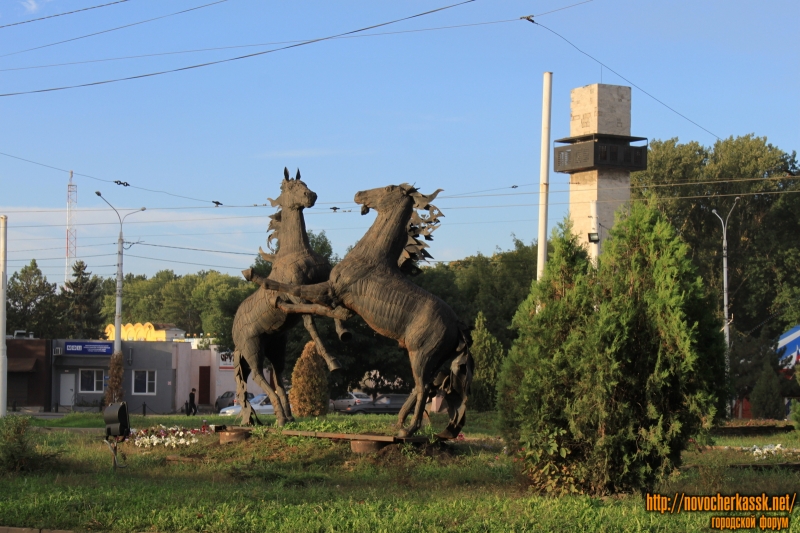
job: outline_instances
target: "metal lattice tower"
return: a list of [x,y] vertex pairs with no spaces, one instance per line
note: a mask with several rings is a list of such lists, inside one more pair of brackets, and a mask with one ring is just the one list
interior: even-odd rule
[[70,280],[71,267],[75,261],[76,253],[76,230],[73,224],[74,212],[77,202],[77,185],[72,182],[73,173],[71,170],[67,191],[67,216],[66,239],[65,283]]

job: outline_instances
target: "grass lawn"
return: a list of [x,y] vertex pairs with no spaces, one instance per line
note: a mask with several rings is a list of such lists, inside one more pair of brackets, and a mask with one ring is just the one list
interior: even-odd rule
[[[43,431],[32,432],[32,438],[41,451],[63,450],[55,468],[35,474],[0,476],[0,526],[105,531],[271,531],[311,532],[334,531],[386,532],[449,531],[652,531],[675,532],[708,530],[710,513],[660,514],[646,511],[641,495],[625,495],[606,498],[538,496],[529,492],[513,458],[506,455],[493,427],[494,414],[470,414],[463,441],[423,447],[391,446],[376,454],[353,455],[347,443],[282,435],[261,431],[245,442],[221,446],[214,435],[200,436],[197,444],[179,449],[139,448],[128,442],[120,445],[128,467],[112,474],[110,454],[97,435]],[[687,451],[685,461],[698,467],[681,471],[658,491],[665,494],[768,493],[794,492],[800,485],[800,473],[727,469],[725,465],[748,454],[735,450]],[[395,417],[387,415],[346,416],[336,415],[318,420],[301,420],[295,429],[390,433]],[[138,417],[132,417],[132,426],[141,428],[157,424],[199,427],[203,417]],[[64,426],[103,427],[98,414],[76,414],[57,421]],[[765,437],[763,444],[776,444],[796,435]],[[195,462],[176,463],[166,459],[169,454],[193,458]],[[204,417],[210,423],[230,423],[231,418]],[[39,421],[35,424],[54,426],[55,421]]]

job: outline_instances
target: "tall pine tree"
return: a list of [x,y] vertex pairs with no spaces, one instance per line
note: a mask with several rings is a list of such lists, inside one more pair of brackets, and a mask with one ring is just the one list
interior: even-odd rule
[[87,272],[87,265],[79,259],[72,267],[73,272],[72,279],[65,283],[64,297],[67,305],[64,317],[69,333],[69,338],[80,339],[99,339],[103,333],[105,322],[103,311],[103,299],[102,280],[96,276],[91,276],[91,272]]
[[469,400],[470,409],[478,411],[489,411],[495,409],[497,379],[505,354],[502,345],[488,330],[486,326],[486,320],[482,312],[479,312],[475,322],[475,327],[472,333],[473,344],[470,350],[474,359],[475,367]]

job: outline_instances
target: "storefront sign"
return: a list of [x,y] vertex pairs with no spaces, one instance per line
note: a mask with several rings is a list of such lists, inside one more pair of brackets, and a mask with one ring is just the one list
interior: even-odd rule
[[113,342],[90,342],[66,341],[64,350],[65,354],[80,354],[84,355],[88,354],[95,355],[113,355]]
[[227,351],[225,352],[219,352],[219,370],[234,370],[233,356],[233,352]]

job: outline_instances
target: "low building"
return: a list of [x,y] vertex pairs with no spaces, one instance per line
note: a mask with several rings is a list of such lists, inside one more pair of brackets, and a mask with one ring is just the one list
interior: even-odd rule
[[[122,341],[124,398],[131,413],[141,413],[144,408],[148,414],[160,414],[180,412],[188,400],[191,389],[196,388],[196,402],[202,406],[213,406],[217,397],[227,391],[236,391],[232,355],[228,352],[220,353],[216,346],[203,350],[195,350],[189,342],[164,341]],[[84,410],[99,410],[108,380],[109,363],[113,350],[113,341],[53,340],[52,344],[53,364],[51,395],[61,411]],[[257,394],[260,390],[250,377],[247,389]]]
[[6,338],[8,363],[7,372],[7,406],[9,410],[25,408],[26,411],[49,411],[52,404],[50,387],[51,377],[51,341],[43,339],[23,338]]

